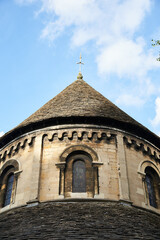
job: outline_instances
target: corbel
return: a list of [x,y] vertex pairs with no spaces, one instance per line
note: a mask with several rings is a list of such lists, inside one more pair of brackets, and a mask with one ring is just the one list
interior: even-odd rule
[[58,168],[63,169],[65,169],[66,163],[67,162],[59,162],[55,164]]

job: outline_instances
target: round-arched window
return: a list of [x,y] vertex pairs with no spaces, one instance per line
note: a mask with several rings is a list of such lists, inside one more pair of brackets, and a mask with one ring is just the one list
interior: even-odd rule
[[151,167],[146,167],[145,171],[146,175],[145,178],[146,188],[148,199],[148,203],[149,201],[150,206],[157,208],[159,208],[160,206],[160,201],[159,203],[160,198],[159,193],[159,184],[160,180],[158,175],[156,171]]
[[86,192],[86,169],[85,162],[82,160],[76,160],[75,162],[74,160],[73,167],[73,175],[72,182],[73,180],[72,187],[72,192]]
[[12,172],[8,177],[7,182],[5,196],[4,203],[4,207],[10,204],[12,193],[13,184],[14,180],[14,175]]
[[152,176],[148,173],[146,173],[146,179],[145,177],[147,187],[149,202],[151,206],[156,207],[157,207],[156,200],[155,192],[154,188],[154,184]]

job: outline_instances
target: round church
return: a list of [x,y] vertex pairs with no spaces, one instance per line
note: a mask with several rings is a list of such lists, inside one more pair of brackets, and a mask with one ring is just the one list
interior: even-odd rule
[[85,82],[81,73],[79,73],[77,79],[70,85],[15,128],[8,132],[0,138],[0,239],[160,239],[160,138],[120,109]]

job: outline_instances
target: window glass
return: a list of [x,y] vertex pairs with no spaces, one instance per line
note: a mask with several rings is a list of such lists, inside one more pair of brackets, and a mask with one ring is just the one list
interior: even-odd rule
[[154,186],[153,179],[151,175],[147,173],[146,176],[145,180],[146,180],[147,189],[148,193],[149,201],[150,205],[154,207],[158,207],[156,205],[156,200]]
[[75,192],[86,192],[86,169],[84,161],[80,160],[76,160],[73,164],[73,182],[72,191]]
[[7,182],[6,191],[4,203],[4,206],[6,206],[10,204],[12,192],[13,183],[14,179],[14,175],[12,174],[10,175],[9,176]]

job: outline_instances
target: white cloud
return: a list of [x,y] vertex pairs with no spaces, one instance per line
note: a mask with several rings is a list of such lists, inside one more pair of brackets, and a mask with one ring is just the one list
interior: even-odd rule
[[[45,37],[52,41],[53,40],[58,36],[63,33],[63,30],[68,27],[74,27],[73,35],[72,38],[74,39],[73,42],[76,45],[80,45],[76,42],[75,38],[77,34],[78,31],[83,32],[81,36],[81,40],[83,37],[83,33],[85,36],[87,32],[87,37],[85,42],[83,41],[85,44],[87,40],[91,38],[90,34],[91,34],[91,31],[88,32],[89,29],[94,27],[95,29],[95,24],[97,21],[101,16],[101,12],[97,4],[97,1],[93,0],[83,0],[79,1],[71,0],[42,0],[42,7],[39,12],[40,13],[44,12],[49,14],[53,14],[55,18],[55,20],[53,21],[49,21],[44,29],[42,33],[42,37]],[[95,34],[91,37],[95,39]],[[103,2],[102,0],[100,1]]]
[[155,110],[156,114],[154,118],[151,122],[154,127],[158,126],[159,124],[160,126],[160,97],[157,97],[155,103]]
[[[42,37],[48,37],[48,39],[53,40],[55,39],[53,32],[54,27],[54,32],[56,36],[63,33],[62,28],[64,29],[67,27],[73,27],[72,44],[78,46],[84,44],[89,40],[92,39],[99,45],[103,44],[108,45],[113,41],[118,39],[125,35],[128,37],[133,35],[140,25],[144,17],[146,12],[150,10],[150,5],[151,0],[126,0],[122,1],[116,0],[83,0],[79,1],[73,0],[41,0],[42,4],[41,10],[38,12],[41,13],[43,12],[54,15],[54,21],[49,21],[46,25],[45,30],[45,36],[42,32]],[[53,26],[53,28],[48,26]]]
[[120,77],[133,77],[140,78],[146,75],[149,70],[154,68],[159,67],[159,63],[155,61],[155,56],[153,56],[151,52],[144,53],[144,41],[141,37],[135,41],[134,41],[130,39],[126,39],[122,38],[124,39],[119,39],[118,42],[114,42],[108,46],[104,48],[102,48],[101,52],[97,58],[97,62],[99,69],[100,73],[104,74],[105,73],[116,73]]
[[126,106],[130,105],[128,106],[134,106],[138,107],[137,106],[139,107],[143,105],[145,101],[141,98],[137,96],[129,94],[123,94],[119,96],[116,101],[117,104],[121,104]]
[[0,133],[0,137],[1,137],[5,134],[4,133],[2,130]]
[[151,51],[146,51],[144,38],[140,36],[134,39],[134,35],[139,28],[147,12],[149,12],[151,8],[151,0],[83,0],[79,1],[71,0],[41,0],[42,4],[39,14],[43,12],[52,15],[53,19],[48,22],[42,32],[41,37],[49,39],[49,41],[53,41],[60,35],[64,33],[66,29],[72,29],[71,42],[71,46],[79,47],[91,40],[95,43],[97,51],[97,63],[99,74],[107,74],[114,73],[121,77],[144,78],[150,70],[160,66],[155,60],[155,57]]
[[[99,74],[107,75],[110,74],[115,74],[121,79],[126,78],[130,79],[128,85],[134,80],[134,85],[137,87],[129,94],[121,94],[117,100],[118,103],[124,103],[125,99],[129,99],[128,104],[133,102],[131,99],[136,94],[137,104],[143,104],[149,96],[156,92],[157,90],[153,83],[149,78],[149,71],[160,67],[159,63],[155,61],[156,57],[151,50],[146,48],[146,43],[143,37],[144,36],[136,35],[147,13],[150,13],[153,2],[150,0],[79,0],[39,0],[41,3],[41,8],[37,11],[37,15],[46,14],[46,22],[41,34],[41,39],[47,39],[51,42],[61,35],[65,34],[67,29],[70,34],[70,42],[72,47],[80,47],[91,41],[93,43],[96,50],[96,60]],[[25,3],[31,3],[37,0],[17,0],[18,2]]]
[[[122,82],[121,86],[118,88],[121,88],[121,91],[115,93],[118,97],[117,96],[116,102],[118,105],[129,106],[139,107],[141,108],[147,101],[149,96],[153,95],[157,93],[157,89],[154,85],[149,78],[145,77],[146,78],[141,78],[138,80],[137,81],[135,85],[135,79],[134,79],[129,82],[129,80]],[[129,86],[124,86],[127,84]],[[138,81],[138,85],[137,83]]]

